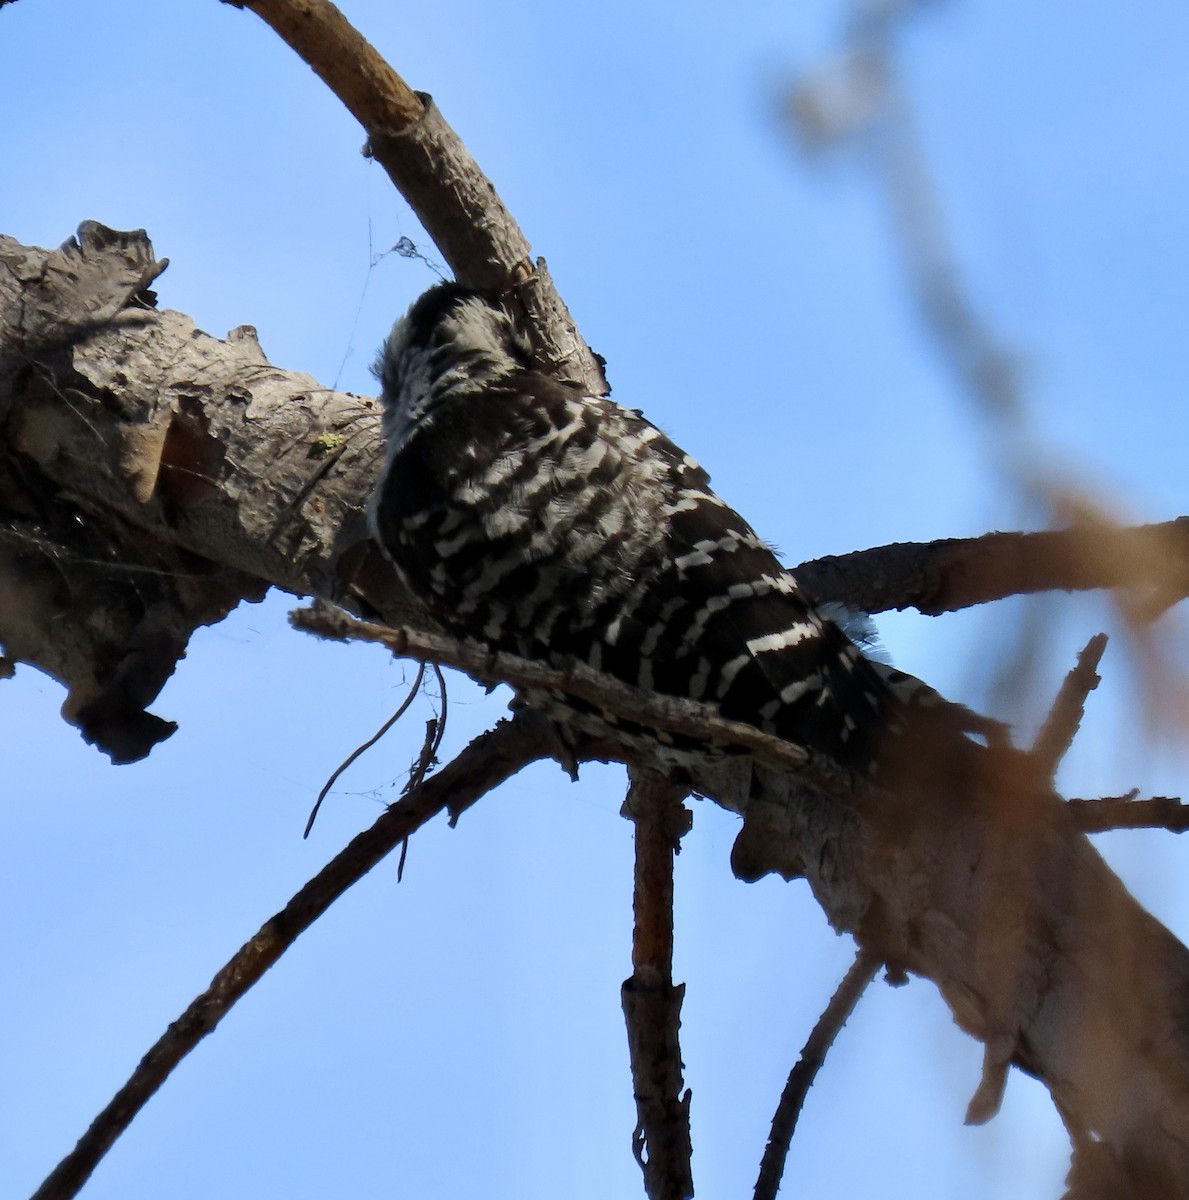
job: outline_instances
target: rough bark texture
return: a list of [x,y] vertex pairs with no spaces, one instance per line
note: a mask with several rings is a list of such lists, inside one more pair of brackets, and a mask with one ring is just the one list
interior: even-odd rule
[[674,941],[674,859],[682,836],[689,831],[693,819],[683,803],[684,791],[658,776],[635,774],[622,814],[635,825],[633,973],[622,985],[621,1000],[627,1026],[633,1088],[638,1117],[632,1148],[643,1173],[648,1200],[686,1200],[694,1195],[691,1166],[690,1091],[684,1087],[679,1034],[684,985],[674,985],[672,973]]
[[[77,241],[51,253],[0,240],[0,635],[10,659],[35,663],[68,683],[67,715],[115,758],[143,755],[170,728],[144,712],[195,629],[272,584],[425,630],[430,623],[397,585],[366,540],[362,516],[379,455],[378,413],[369,398],[334,393],[268,364],[251,335],[241,330],[223,342],[197,331],[184,315],[153,310],[147,288],[159,269],[146,238],[86,225]],[[694,779],[697,789],[746,814],[733,864],[745,879],[769,871],[806,876],[832,923],[893,965],[934,979],[961,1024],[988,1045],[986,1071],[971,1111],[978,1120],[991,1114],[1011,1062],[1043,1078],[1079,1144],[1074,1185],[1078,1196],[1189,1196],[1189,953],[1131,899],[1054,798],[1011,753],[988,757],[987,777],[932,806],[883,805],[828,797],[791,773],[742,757]]]
[[259,600],[270,585],[347,602],[374,580],[374,609],[390,620],[423,620],[385,567],[374,571],[362,510],[374,480],[380,436],[373,399],[328,391],[310,377],[270,366],[249,327],[234,330],[225,341],[208,336],[181,313],[156,311],[144,286],[160,271],[144,232],[118,235],[87,222],[76,239],[51,252],[0,239],[0,634],[10,661],[35,662],[69,687],[64,715],[118,762],[141,757],[174,726],[144,712],[174,668],[194,628],[220,619],[242,599]]
[[845,594],[856,608],[871,612],[910,607],[931,616],[1006,597],[1055,590],[1134,588],[1128,608],[1137,617],[1148,621],[1189,594],[1189,518],[1181,517],[1161,524],[1121,529],[1100,519],[1084,520],[1071,528],[1030,533],[991,533],[975,538],[941,540],[930,543],[900,543],[866,551],[859,570],[852,556],[822,558],[798,568],[798,576],[814,595]]

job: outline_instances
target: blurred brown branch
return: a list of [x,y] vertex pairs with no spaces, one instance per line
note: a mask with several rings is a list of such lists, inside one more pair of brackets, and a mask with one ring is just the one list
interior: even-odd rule
[[[75,248],[52,255],[5,243],[6,285],[16,294],[3,342],[0,462],[7,531],[5,584],[18,580],[0,613],[7,645],[15,623],[27,661],[44,661],[70,625],[97,626],[96,613],[143,601],[133,588],[101,594],[79,565],[101,563],[103,581],[152,570],[168,582],[103,645],[79,648],[78,702],[106,695],[117,722],[142,712],[199,622],[268,582],[374,612],[409,629],[380,637],[397,652],[434,650],[433,621],[399,589],[362,531],[359,508],[374,478],[379,426],[371,400],[333,396],[270,367],[248,337],[202,340],[180,314],[137,314],[97,332],[78,268],[101,273],[117,234],[90,225]],[[989,1047],[975,1115],[991,1112],[1013,1062],[1044,1080],[1076,1136],[1100,1140],[1137,1185],[1156,1180],[1167,1194],[1186,1194],[1189,953],[1122,888],[1023,755],[962,744],[952,756],[904,764],[924,787],[884,806],[855,804],[846,782],[817,769],[799,749],[663,698],[601,691],[602,683],[454,645],[442,657],[477,675],[546,687],[553,681],[703,738],[745,747],[751,752],[689,769],[689,786],[743,814],[755,870],[805,875],[834,928],[851,931],[871,953],[935,980],[958,1022]],[[539,351],[565,377],[597,390],[600,372],[493,189],[426,97],[412,92],[325,0],[242,0],[290,41],[365,125],[371,151],[409,199],[461,280],[507,289],[535,318]],[[891,547],[801,570],[810,590],[873,609],[914,605],[935,613],[1017,592],[1070,587],[1141,587],[1159,607],[1186,593],[1185,544],[1142,546],[1145,534],[1094,523],[1055,534],[999,535],[936,547]],[[337,893],[306,889],[244,949],[147,1058],[57,1178],[73,1189],[175,1062]],[[1017,408],[1010,358],[983,334],[951,266],[927,227],[907,230],[923,310],[966,383],[999,418]],[[681,1140],[686,1129],[670,965],[658,1033],[641,1049],[665,1083],[656,1096],[668,1110],[644,1136],[649,1145]],[[853,65],[867,90],[856,110],[865,122],[894,111],[886,37],[905,5],[868,6]],[[473,786],[484,791],[528,759],[551,753],[544,728],[505,760],[482,747]],[[662,935],[669,895],[637,927],[659,943],[635,962],[663,984],[672,943]],[[889,161],[910,221],[934,217],[916,163]],[[177,401],[178,383],[200,377],[213,382],[203,397]],[[449,766],[406,798],[433,796],[450,782]],[[161,630],[162,614],[189,599],[188,621]],[[219,580],[202,606],[193,604],[194,579]],[[123,237],[130,261],[146,254],[147,238]],[[311,453],[328,430],[337,438],[334,454]],[[384,844],[400,842],[410,829],[394,818]],[[832,564],[836,582],[852,571],[855,588],[823,586]],[[87,514],[89,542],[76,541],[79,511]],[[630,1037],[651,1026],[629,1015]],[[362,868],[345,863],[337,888]],[[265,477],[278,481],[265,498],[256,485]],[[257,403],[267,378],[273,403]]]
[[1070,748],[1083,719],[1086,700],[1090,692],[1098,686],[1100,679],[1097,670],[1107,644],[1106,635],[1100,634],[1093,637],[1080,654],[1076,666],[1069,672],[1031,749],[1031,757],[1047,778],[1052,780],[1062,759]]

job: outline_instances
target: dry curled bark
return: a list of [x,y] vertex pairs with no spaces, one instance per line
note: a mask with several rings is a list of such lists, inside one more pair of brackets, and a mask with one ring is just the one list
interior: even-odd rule
[[210,338],[179,312],[157,312],[143,285],[161,269],[143,232],[119,235],[88,221],[59,251],[43,251],[0,238],[0,512],[0,633],[9,659],[35,662],[67,685],[66,715],[118,762],[144,756],[173,726],[144,711],[173,669],[195,627],[218,620],[243,599],[259,599],[270,584],[302,593],[340,595],[346,586],[335,572],[350,569],[352,546],[367,550],[360,503],[370,487],[378,440],[370,399],[330,393],[310,377],[270,367],[250,328],[236,330],[225,340]]

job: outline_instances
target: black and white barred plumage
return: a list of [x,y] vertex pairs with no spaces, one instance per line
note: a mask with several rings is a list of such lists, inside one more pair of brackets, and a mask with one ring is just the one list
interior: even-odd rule
[[[448,630],[524,657],[562,665],[574,659],[639,688],[716,705],[722,714],[816,751],[845,767],[868,770],[898,702],[890,671],[870,661],[832,621],[823,618],[748,524],[714,494],[701,467],[637,412],[559,383],[535,369],[527,339],[494,299],[449,283],[426,292],[395,327],[377,364],[383,390],[387,464],[370,512],[375,535],[406,583]],[[571,705],[563,715],[589,727],[593,713]]]

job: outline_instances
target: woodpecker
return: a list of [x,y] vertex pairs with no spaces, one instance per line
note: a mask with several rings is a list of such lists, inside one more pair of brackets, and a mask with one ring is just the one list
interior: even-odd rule
[[[904,705],[902,675],[871,659],[806,594],[748,523],[714,493],[705,470],[638,412],[558,381],[536,368],[526,332],[494,296],[447,282],[427,290],[394,327],[375,366],[382,388],[385,464],[369,509],[372,533],[410,590],[450,633],[557,667],[579,662],[639,689],[712,705],[724,718],[744,722],[859,772],[875,770],[881,742]],[[531,696],[555,717],[587,730],[672,747],[672,737],[633,726],[575,700]]]

